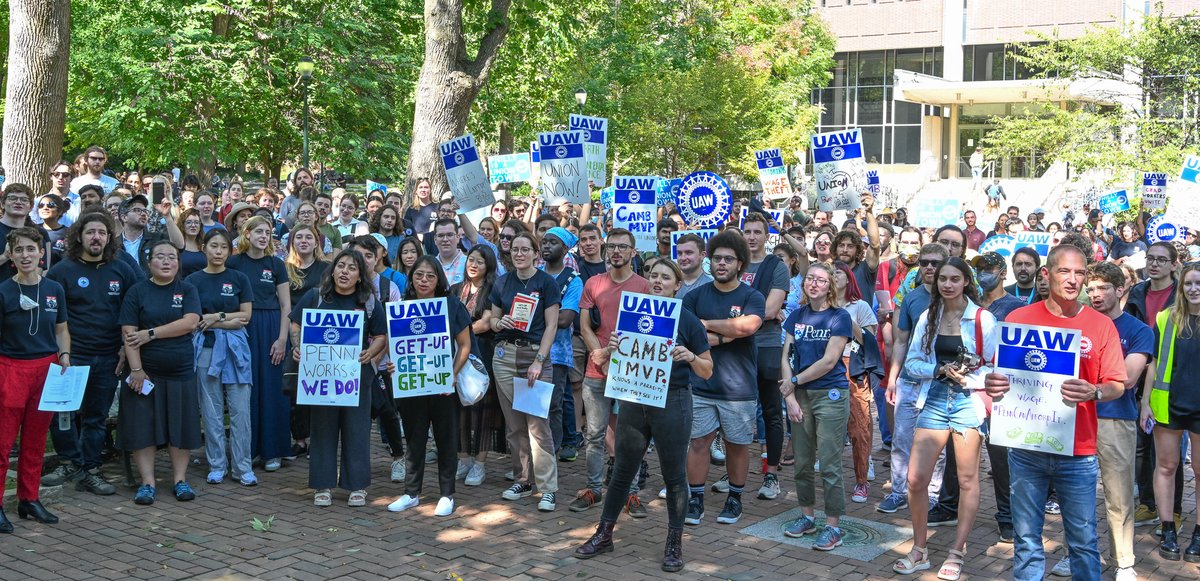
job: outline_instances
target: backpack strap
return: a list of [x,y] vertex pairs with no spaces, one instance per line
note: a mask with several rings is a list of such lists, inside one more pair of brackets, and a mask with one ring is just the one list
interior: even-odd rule
[[982,360],[983,355],[983,335],[981,323],[983,308],[978,308],[975,317],[975,335],[976,351]]

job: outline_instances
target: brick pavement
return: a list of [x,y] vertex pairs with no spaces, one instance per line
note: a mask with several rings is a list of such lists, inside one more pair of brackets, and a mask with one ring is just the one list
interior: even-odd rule
[[[247,489],[229,481],[217,486],[204,484],[205,466],[193,466],[188,474],[199,495],[193,503],[178,503],[170,496],[170,483],[160,480],[159,501],[150,508],[132,504],[133,490],[122,486],[115,497],[98,497],[65,488],[60,499],[49,507],[63,519],[57,527],[16,520],[15,535],[0,535],[0,579],[383,579],[613,579],[672,578],[658,569],[666,518],[664,503],[653,497],[662,483],[652,454],[651,477],[644,495],[650,517],[636,522],[624,514],[616,529],[616,551],[585,562],[574,559],[570,552],[593,532],[599,508],[576,514],[566,510],[572,492],[585,484],[583,460],[561,464],[559,510],[548,514],[536,512],[537,496],[513,503],[500,499],[506,458],[493,458],[483,486],[457,488],[457,512],[450,518],[433,518],[437,484],[435,470],[428,470],[422,505],[401,515],[386,512],[386,505],[402,493],[401,486],[387,481],[388,458],[380,445],[375,447],[373,483],[367,508],[347,508],[345,492],[335,492],[333,508],[315,508],[306,485],[308,461],[301,459],[274,473],[258,472],[262,485]],[[706,524],[685,529],[684,553],[687,565],[678,578],[763,579],[804,578],[849,580],[895,578],[890,563],[911,545],[907,542],[868,563],[739,534],[741,528],[795,507],[794,488],[788,477],[783,480],[784,495],[772,502],[753,499],[762,477],[750,475],[745,514],[738,525],[715,524],[720,495],[709,493]],[[996,543],[990,481],[983,482],[980,516],[971,535],[964,579],[1008,579],[1012,546]],[[1138,572],[1142,580],[1180,581],[1200,579],[1200,566],[1159,560],[1150,526],[1137,529]],[[889,516],[873,512],[889,477],[883,453],[874,454],[877,475],[869,504],[849,504],[850,516],[905,525],[906,511]],[[1047,516],[1048,562],[1052,565],[1063,554],[1061,520]],[[930,544],[935,569],[944,557],[953,530],[933,529]],[[1189,466],[1186,483],[1184,532],[1190,533],[1195,517],[1193,476]],[[275,516],[269,532],[254,531],[251,519]],[[159,476],[168,474],[164,455],[160,455]],[[110,463],[105,470],[115,479],[119,467]],[[1100,522],[1101,548],[1106,547],[1104,521]],[[936,579],[936,570],[911,579]],[[722,469],[713,467],[709,483],[719,477]],[[847,447],[845,474],[851,474]]]

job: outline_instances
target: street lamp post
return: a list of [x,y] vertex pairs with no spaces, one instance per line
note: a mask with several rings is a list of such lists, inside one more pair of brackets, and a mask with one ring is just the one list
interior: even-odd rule
[[582,88],[576,90],[574,95],[577,106],[578,112],[581,116],[583,113],[583,108],[586,103],[587,97],[588,96],[586,90]]
[[308,93],[309,83],[316,65],[309,57],[303,57],[296,66],[296,70],[300,76],[303,82],[303,97],[304,101],[303,120],[303,137],[302,164],[304,168],[309,168],[309,141],[308,136],[309,114],[309,97]]

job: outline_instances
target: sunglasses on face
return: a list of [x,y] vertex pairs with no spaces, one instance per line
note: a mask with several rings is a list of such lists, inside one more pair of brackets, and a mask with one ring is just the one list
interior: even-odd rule
[[44,203],[40,203],[38,206],[39,209],[57,209],[57,204],[50,202],[46,202]]
[[70,178],[71,174],[68,172],[53,172],[50,174],[54,177],[59,178]]
[[942,260],[934,260],[920,259],[919,263],[921,267],[933,267],[938,265]]

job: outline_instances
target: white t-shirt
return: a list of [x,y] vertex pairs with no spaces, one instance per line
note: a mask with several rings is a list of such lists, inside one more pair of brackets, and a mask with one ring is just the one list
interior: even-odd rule
[[[870,305],[864,301],[857,300],[842,307],[849,313],[852,319],[859,329],[863,329],[870,326],[874,326],[878,324],[876,316]],[[851,338],[844,351],[843,356],[848,356],[862,347]]]
[[120,183],[114,178],[103,174],[97,179],[86,174],[77,177],[72,180],[70,187],[70,192],[78,192],[83,186],[91,184],[96,184],[100,185],[106,195],[111,193]]

